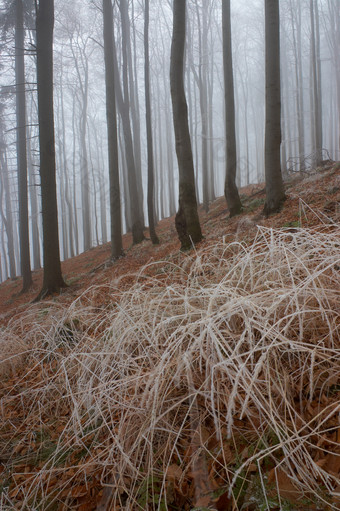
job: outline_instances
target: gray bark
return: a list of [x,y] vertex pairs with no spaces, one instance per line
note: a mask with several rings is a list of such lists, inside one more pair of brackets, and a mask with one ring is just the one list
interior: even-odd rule
[[226,142],[226,168],[225,187],[224,191],[229,210],[230,216],[235,216],[241,212],[242,206],[236,184],[237,154],[236,147],[235,116],[234,82],[233,75],[232,52],[230,10],[230,0],[222,0],[222,17],[223,39],[224,86],[225,91],[225,120]]
[[111,0],[103,0],[104,39],[105,79],[106,77],[106,109],[107,121],[108,143],[109,175],[110,183],[110,211],[111,233],[111,255],[112,259],[118,259],[123,253],[121,222],[120,187],[119,174],[118,144],[117,129],[117,119],[115,97],[114,55],[113,40],[113,13]]
[[265,168],[266,190],[266,200],[264,208],[264,213],[268,215],[279,211],[285,198],[284,187],[282,177],[280,161],[281,156],[280,152],[281,140],[281,102],[280,79],[280,39],[279,16],[279,0],[265,0],[265,28],[266,94],[265,100],[266,108],[265,143]]
[[179,209],[176,215],[176,228],[181,244],[182,249],[189,249],[194,244],[198,243],[202,239],[202,235],[197,210],[197,202],[195,190],[195,179],[190,136],[188,122],[188,111],[184,88],[184,55],[186,24],[186,0],[174,0],[173,7],[173,32],[171,50],[170,78],[176,148],[179,170]]

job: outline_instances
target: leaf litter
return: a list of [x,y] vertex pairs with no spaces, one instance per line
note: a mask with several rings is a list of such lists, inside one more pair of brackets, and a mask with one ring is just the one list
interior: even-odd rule
[[92,277],[90,285],[73,294],[24,308],[20,314],[8,316],[1,327],[0,354],[1,383],[0,480],[0,510],[137,510],[214,509],[218,510],[297,509],[340,509],[340,402],[339,289],[340,247],[339,225],[300,198],[294,199],[301,226],[282,226],[288,218],[278,214],[275,227],[267,221],[233,220],[229,232],[215,216],[221,215],[222,202],[212,209],[208,222],[217,222],[199,248],[187,254],[169,253],[158,261],[154,259],[129,273],[116,274],[114,268]]

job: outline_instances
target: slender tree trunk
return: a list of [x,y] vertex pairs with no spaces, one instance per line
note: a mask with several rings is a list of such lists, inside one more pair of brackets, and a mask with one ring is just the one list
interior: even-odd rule
[[76,189],[77,191],[76,180],[76,124],[75,105],[74,101],[72,111],[72,119],[73,139],[73,143],[72,166],[72,173],[73,195],[73,208],[74,214],[73,221],[75,245],[75,250],[76,254],[79,254],[79,238],[78,221],[77,202]]
[[265,138],[265,168],[266,190],[266,200],[264,208],[264,213],[268,215],[279,211],[285,198],[284,186],[283,184],[280,161],[281,157],[280,151],[281,141],[281,102],[280,79],[280,41],[279,18],[279,0],[265,0],[265,40],[266,62],[266,115]]
[[38,198],[37,193],[38,185],[36,181],[32,159],[32,153],[30,140],[28,136],[27,144],[28,154],[27,164],[28,162],[28,174],[30,194],[31,224],[32,239],[33,257],[33,267],[35,270],[41,268],[41,253],[40,248],[39,225],[39,217]]
[[4,191],[5,199],[5,214],[3,213],[1,204],[1,211],[3,223],[5,227],[7,239],[7,248],[9,264],[9,275],[12,280],[16,277],[15,248],[14,247],[14,233],[12,209],[11,198],[11,193],[8,174],[7,156],[5,151],[1,149],[0,154],[0,161],[2,173],[2,179]]
[[37,77],[39,124],[41,195],[42,199],[43,237],[44,275],[42,289],[37,299],[44,297],[55,292],[59,292],[61,288],[66,286],[62,276],[59,249],[58,220],[56,183],[54,124],[53,101],[53,38],[54,16],[54,0],[39,0],[36,22],[37,52]]
[[117,130],[117,121],[115,97],[114,55],[113,40],[113,12],[111,0],[103,0],[104,39],[105,76],[106,78],[106,105],[108,144],[109,171],[110,189],[110,210],[111,232],[111,255],[112,259],[116,259],[122,256],[123,252],[121,222],[120,186],[119,175],[118,143]]
[[[134,24],[134,2],[131,2],[132,32],[132,38],[131,35],[131,25],[129,17],[128,5],[126,0],[122,0],[125,6],[124,13],[125,11],[124,17],[126,21],[126,33],[128,70],[129,76],[130,91],[131,117],[133,133],[134,154],[135,158],[136,174],[138,188],[139,212],[143,228],[145,225],[143,204],[144,200],[142,176],[141,141],[140,115],[138,87],[137,56],[136,31]],[[133,50],[134,54],[132,58],[131,38],[133,42]]]
[[194,244],[198,243],[202,239],[202,235],[197,210],[197,202],[195,190],[195,179],[190,136],[188,122],[188,111],[184,88],[184,55],[186,24],[186,0],[174,0],[173,7],[173,32],[171,50],[170,78],[176,148],[179,170],[179,209],[176,215],[176,228],[181,244],[182,249],[189,249]]
[[140,214],[140,210],[138,192],[137,175],[134,156],[134,151],[132,134],[129,114],[130,110],[129,94],[128,89],[127,58],[125,45],[123,43],[123,86],[124,90],[123,92],[118,77],[118,65],[115,44],[114,45],[114,67],[117,79],[115,81],[115,88],[117,104],[121,118],[123,130],[125,146],[125,155],[127,170],[127,175],[129,199],[131,210],[131,216],[133,243],[138,244],[144,240],[143,227],[143,219]]
[[[144,57],[145,65],[144,69],[145,73],[145,94],[146,116],[147,147],[148,167],[148,191],[147,196],[148,216],[150,236],[153,244],[158,244],[159,240],[155,230],[154,211],[154,169],[153,146],[151,119],[150,81],[149,56],[149,0],[145,0],[145,9],[144,14],[145,18],[144,31],[144,50],[145,54]],[[161,133],[158,134],[161,138]]]
[[26,135],[26,103],[25,80],[24,41],[23,0],[16,0],[15,50],[16,97],[17,146],[18,181],[19,201],[19,220],[21,272],[23,279],[22,292],[26,292],[31,286],[33,282],[32,279],[30,258],[29,235],[28,202],[27,175],[27,158]]
[[230,214],[231,217],[241,213],[242,207],[236,183],[237,156],[236,145],[235,120],[235,110],[234,87],[232,57],[231,27],[230,14],[230,0],[222,0],[222,18],[223,40],[224,85],[225,87],[225,118],[226,140],[226,168],[225,187],[224,191]]
[[[199,61],[198,75],[195,73],[196,80],[199,92],[201,119],[201,146],[202,168],[202,184],[203,206],[206,213],[209,209],[209,192],[208,169],[208,105],[207,82],[207,49],[206,45],[207,41],[207,20],[206,11],[208,7],[203,0],[202,7],[202,28],[198,3],[196,3],[196,7],[198,28]],[[195,70],[192,64],[192,69]]]
[[[316,31],[318,34],[318,18],[316,13],[314,13],[314,0],[310,0],[310,12],[311,34],[311,66],[312,92],[311,90],[313,101],[313,122],[314,126],[312,131],[313,135],[313,146],[315,154],[315,165],[318,166],[322,160],[322,135],[321,102],[320,93],[321,95],[321,77],[319,74],[317,58],[318,49],[317,51]],[[318,9],[317,4],[315,6],[315,12]]]

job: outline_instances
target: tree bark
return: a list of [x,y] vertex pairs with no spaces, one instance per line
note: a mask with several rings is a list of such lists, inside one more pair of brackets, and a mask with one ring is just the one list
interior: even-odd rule
[[108,144],[109,171],[110,191],[110,210],[111,232],[111,259],[117,259],[123,255],[121,220],[120,186],[119,175],[118,143],[117,130],[117,119],[115,97],[114,55],[113,42],[113,12],[111,0],[103,0],[104,41],[105,79],[106,77],[106,105]]
[[54,125],[53,96],[53,39],[54,17],[54,0],[40,0],[38,5],[36,23],[37,51],[37,76],[40,160],[41,196],[42,202],[43,236],[43,249],[44,269],[43,284],[37,300],[55,292],[66,286],[62,276],[61,269],[59,246],[56,177]]
[[143,226],[143,219],[140,213],[138,191],[137,174],[134,155],[134,150],[129,111],[130,113],[130,107],[128,87],[127,60],[126,50],[123,43],[123,92],[118,75],[118,64],[115,45],[114,43],[114,67],[116,74],[115,88],[117,104],[122,122],[125,146],[125,156],[127,168],[127,174],[129,201],[131,208],[131,226],[134,245],[144,241]]
[[266,190],[266,200],[263,212],[267,215],[278,212],[280,210],[285,199],[284,187],[282,177],[280,160],[281,132],[281,102],[280,79],[280,41],[279,18],[279,0],[265,0],[265,37],[266,69],[266,95],[265,99],[266,109],[265,142],[265,168]]
[[184,55],[186,24],[186,0],[174,0],[173,7],[173,32],[171,50],[170,78],[176,148],[179,170],[179,209],[177,213],[175,222],[178,235],[183,250],[191,248],[192,244],[198,243],[202,238],[202,234],[197,211],[197,202],[195,190],[195,182],[193,160],[190,136],[188,122],[188,111],[184,88]]
[[26,292],[31,286],[33,282],[32,279],[30,258],[29,237],[28,204],[27,171],[26,123],[26,104],[25,81],[24,42],[23,0],[16,0],[15,44],[15,64],[16,86],[16,121],[17,125],[16,134],[17,153],[18,175],[19,209],[20,256],[21,268],[21,272],[23,279],[22,292]]
[[226,172],[224,193],[229,208],[230,218],[242,212],[242,206],[236,183],[237,155],[236,144],[235,119],[235,109],[234,86],[233,74],[232,51],[231,26],[230,13],[230,0],[222,0],[222,18],[223,40],[224,85],[225,87],[225,119],[226,141]]
[[144,48],[145,56],[144,54],[145,64],[144,68],[145,74],[145,94],[146,116],[147,147],[148,167],[148,191],[147,196],[148,216],[150,236],[153,244],[158,244],[159,240],[155,230],[154,209],[154,168],[153,147],[153,143],[151,119],[150,81],[149,56],[149,0],[145,0],[145,9],[144,14],[145,18],[144,31]]

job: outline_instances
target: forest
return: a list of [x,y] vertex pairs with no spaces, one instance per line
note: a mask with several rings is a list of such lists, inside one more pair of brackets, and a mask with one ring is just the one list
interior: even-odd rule
[[[151,2],[150,9],[141,2],[115,2],[114,8],[98,1],[60,2],[50,6],[51,26],[54,74],[53,88],[54,102],[55,175],[48,178],[56,182],[57,219],[59,240],[45,240],[46,244],[60,245],[60,258],[64,260],[111,240],[113,223],[121,224],[122,233],[137,229],[134,241],[144,238],[141,229],[150,223],[149,199],[152,203],[152,224],[175,213],[177,209],[179,178],[175,147],[170,84],[170,61],[172,30],[172,2]],[[188,2],[184,79],[197,202],[207,210],[211,202],[225,192],[226,164],[226,117],[229,133],[235,131],[235,154],[227,159],[235,169],[236,175],[233,179],[238,187],[264,181],[265,167],[265,73],[264,2],[237,2],[232,7],[232,44],[226,45],[229,12],[222,13],[223,1],[202,2]],[[1,54],[1,209],[0,214],[1,250],[1,280],[24,274],[26,289],[31,281],[29,272],[44,265],[42,205],[44,194],[39,147],[39,122],[37,88],[37,48],[36,15],[32,1],[15,2],[7,0],[1,8],[2,37]],[[282,174],[305,170],[321,161],[339,159],[339,143],[340,79],[339,75],[340,25],[337,0],[315,1],[280,1],[281,83],[281,124],[282,128],[281,161]],[[118,154],[108,156],[108,140],[112,141],[115,128],[117,132]],[[112,172],[118,172],[118,190],[110,191]],[[223,101],[227,90],[234,92],[231,107]],[[114,47],[105,51],[104,37],[115,41]],[[107,108],[115,108],[115,127],[107,114]],[[52,77],[42,77],[43,87],[52,88]],[[113,27],[103,27],[104,6],[107,10],[104,20],[112,19]],[[110,91],[115,91],[116,105],[108,106]],[[235,188],[229,183],[226,189],[235,194]],[[118,246],[113,252],[113,258],[121,251]],[[46,236],[57,230],[55,223]],[[151,127],[145,121],[147,110]],[[147,177],[150,164],[152,181]],[[48,67],[42,61],[43,73]]]
[[340,231],[340,0],[0,0],[0,511],[138,511],[323,511],[340,510]]

